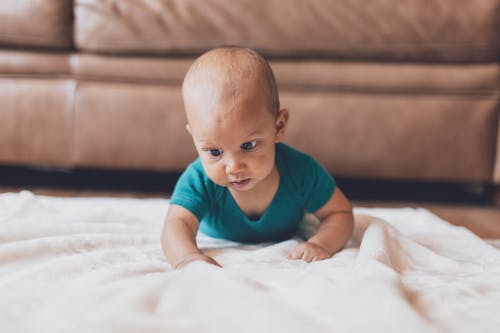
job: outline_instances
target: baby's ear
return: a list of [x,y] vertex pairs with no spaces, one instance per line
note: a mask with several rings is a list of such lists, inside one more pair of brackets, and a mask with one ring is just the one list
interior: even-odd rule
[[275,141],[278,142],[282,140],[284,135],[286,131],[289,115],[287,109],[281,109],[278,114],[275,125],[276,127],[276,136]]
[[186,129],[191,136],[192,134],[191,129],[189,125],[190,124],[186,124]]

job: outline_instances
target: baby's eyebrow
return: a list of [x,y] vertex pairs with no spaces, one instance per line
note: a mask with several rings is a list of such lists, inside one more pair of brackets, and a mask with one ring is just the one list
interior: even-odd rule
[[199,145],[206,146],[211,146],[213,145],[211,141],[202,139],[198,139],[196,140]]
[[205,136],[194,136],[195,141],[199,142],[204,143],[210,142],[210,139]]
[[248,137],[254,136],[262,133],[261,132],[260,130],[259,130],[257,130],[253,132],[246,136],[245,138],[250,138]]

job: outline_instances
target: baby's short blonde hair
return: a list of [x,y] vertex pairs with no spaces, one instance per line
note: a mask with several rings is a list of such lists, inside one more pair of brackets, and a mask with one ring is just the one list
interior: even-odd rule
[[221,95],[226,97],[239,92],[238,87],[242,87],[242,83],[252,80],[258,80],[258,84],[262,91],[266,96],[268,110],[276,117],[280,109],[278,90],[274,74],[269,64],[259,53],[252,49],[232,46],[226,46],[213,49],[206,52],[196,59],[189,69],[184,79],[182,89],[185,100],[188,94],[188,90],[193,88],[193,86],[201,83],[215,85],[219,90]]

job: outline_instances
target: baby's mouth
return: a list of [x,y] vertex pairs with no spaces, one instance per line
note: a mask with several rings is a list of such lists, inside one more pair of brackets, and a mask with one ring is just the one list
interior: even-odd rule
[[250,182],[250,178],[248,178],[238,181],[232,181],[231,180],[230,185],[237,187],[242,187],[246,185]]

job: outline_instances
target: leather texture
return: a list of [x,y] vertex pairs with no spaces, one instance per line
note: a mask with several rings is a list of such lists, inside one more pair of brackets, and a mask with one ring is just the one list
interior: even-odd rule
[[4,77],[9,75],[12,76],[35,76],[46,76],[53,79],[56,76],[69,76],[73,72],[71,62],[72,56],[66,53],[52,53],[31,51],[31,52],[16,50],[4,50],[0,49],[0,75]]
[[[492,94],[500,89],[497,63],[474,64],[470,65],[458,64],[443,64],[380,62],[350,62],[334,60],[275,60],[270,61],[280,89],[315,91],[328,91],[391,92],[424,93],[435,94]],[[181,85],[184,75],[195,58],[130,56],[126,57],[120,56],[89,54],[82,53],[74,56],[72,70],[73,74],[83,79],[91,80],[165,84]]]
[[[460,180],[477,181],[487,181],[491,179],[496,146],[495,142],[497,126],[498,99],[463,96],[366,94],[348,93],[318,93],[314,94],[282,93],[282,103],[290,108],[289,130],[286,137],[293,146],[312,154],[334,174],[352,177],[365,177],[369,178],[456,181]],[[304,128],[309,129],[310,135],[304,136]]]
[[429,1],[357,0],[332,1],[328,0],[289,0],[285,2],[278,0],[257,1],[253,0],[228,1],[222,0],[208,0],[201,2],[194,0],[75,0],[75,44],[78,49],[95,52],[117,53],[190,54],[221,45],[245,45],[275,56],[305,56],[309,55],[350,59],[366,59],[428,61],[496,61],[498,53],[498,17],[500,8],[497,0],[433,0]]
[[74,82],[70,80],[20,79],[8,79],[2,78],[0,82],[0,161],[10,163],[55,166],[72,166],[72,107],[74,95]]
[[103,81],[109,81],[145,83],[172,84],[180,86],[184,76],[195,58],[146,57],[136,56],[131,57],[111,56],[81,53],[77,55],[77,59],[73,62],[72,72],[79,78],[90,80]]
[[131,169],[181,170],[196,157],[194,147],[186,128],[186,119],[183,111],[180,87],[157,86],[151,85],[136,85],[109,83],[82,83],[77,88],[77,96],[75,106],[75,126],[74,163],[81,166],[115,167]]
[[2,0],[0,6],[0,45],[8,45],[24,47],[29,47],[57,49],[69,49],[72,45],[72,40],[73,4],[73,0]]
[[[299,61],[283,60],[270,60],[280,90],[365,92],[372,93],[399,92],[403,93],[495,95],[500,89],[499,67],[496,63],[474,64],[469,65],[459,64],[398,63],[376,62],[350,62],[330,60],[303,60]],[[0,50],[0,74],[13,76],[34,75],[53,77],[58,76],[73,77],[88,81],[96,81],[175,85],[180,86],[186,72],[195,58],[127,56],[129,57],[78,53],[73,54]]]

